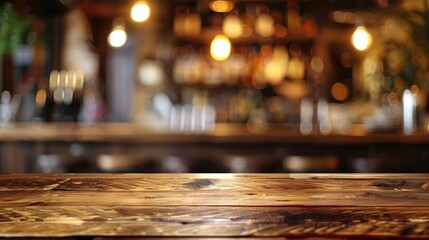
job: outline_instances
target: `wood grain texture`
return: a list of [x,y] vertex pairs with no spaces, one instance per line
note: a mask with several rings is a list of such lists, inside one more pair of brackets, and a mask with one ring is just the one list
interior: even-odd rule
[[153,205],[165,206],[185,204],[193,206],[197,205],[276,206],[289,206],[310,204],[314,206],[330,205],[335,206],[429,206],[429,176],[425,174],[398,175],[386,175],[384,179],[379,175],[350,175],[349,179],[344,175],[327,175],[271,174],[257,175],[243,174],[239,175],[219,174],[196,174],[192,175],[184,174],[157,174],[149,175],[127,174],[117,174],[101,175],[97,174],[31,175],[4,175],[0,180],[0,200],[14,206],[43,205],[60,206],[66,203],[71,206],[85,205],[85,197],[93,198],[90,203],[102,206],[111,206],[125,204],[132,206]]
[[[231,240],[231,238],[223,237],[179,237],[181,238],[173,237],[146,237],[142,238],[136,237],[98,237],[93,240],[174,240],[227,240]],[[340,238],[326,237],[328,238],[322,237],[299,237],[295,238],[275,237],[236,237],[238,238],[234,238],[234,240],[337,240]],[[346,238],[342,238],[340,239],[347,240]]]
[[75,235],[122,236],[126,235],[133,236],[193,236],[197,237],[232,236],[258,236],[262,237],[289,236],[299,237],[308,235],[321,236],[363,236],[367,235],[391,237],[401,235],[412,237],[429,237],[429,208],[420,208],[410,209],[401,207],[395,208],[381,208],[375,207],[370,210],[361,207],[349,208],[340,207],[336,208],[316,207],[312,208],[302,207],[213,207],[200,206],[192,207],[102,207],[95,206],[60,207],[31,207],[5,208],[0,209],[0,233],[5,236],[19,236],[24,231],[27,236],[64,235]]
[[312,237],[331,238],[335,237],[346,238],[412,238],[429,239],[429,174],[356,174],[352,175],[338,174],[157,174],[53,174],[47,175],[25,174],[0,175],[0,237],[55,237],[98,236],[113,237],[117,236],[154,237],[275,237],[292,237],[303,238]]

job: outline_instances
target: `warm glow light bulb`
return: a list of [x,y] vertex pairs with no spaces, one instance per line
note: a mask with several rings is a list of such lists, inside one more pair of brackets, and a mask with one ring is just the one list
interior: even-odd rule
[[242,36],[243,32],[243,29],[241,20],[238,16],[234,15],[229,15],[224,19],[222,27],[222,30],[225,35],[231,38],[236,38]]
[[109,34],[108,39],[108,41],[111,46],[116,48],[120,47],[124,45],[127,39],[127,35],[123,26],[118,26],[113,29],[113,31]]
[[230,56],[231,52],[231,44],[228,38],[221,34],[215,37],[212,41],[210,47],[210,53],[212,58],[218,61],[223,61],[227,59]]
[[131,12],[131,17],[133,21],[140,22],[146,21],[149,18],[150,14],[150,8],[146,2],[138,2],[132,7]]
[[352,43],[355,48],[360,51],[363,51],[367,49],[371,45],[372,39],[371,35],[370,34],[365,27],[361,26],[357,27],[352,36]]
[[231,11],[234,7],[234,3],[230,0],[214,0],[209,3],[209,5],[210,9],[216,12],[227,12]]

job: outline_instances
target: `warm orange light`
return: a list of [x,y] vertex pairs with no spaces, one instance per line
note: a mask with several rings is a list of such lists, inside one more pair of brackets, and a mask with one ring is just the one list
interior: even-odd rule
[[108,37],[108,41],[111,46],[116,48],[120,47],[124,45],[127,39],[127,35],[125,31],[125,28],[121,25],[117,26],[116,26],[109,35]]
[[229,15],[224,19],[222,27],[222,30],[225,35],[231,38],[236,38],[242,36],[243,32],[242,22],[241,21],[239,17],[235,15]]
[[342,101],[343,101],[347,99],[349,95],[349,90],[347,86],[343,83],[336,83],[332,86],[331,91],[332,96],[337,100]]
[[210,47],[210,53],[213,59],[214,59],[218,61],[223,61],[227,59],[230,55],[231,53],[231,44],[228,38],[221,34],[215,37],[212,41]]
[[136,2],[132,8],[131,11],[131,17],[133,21],[139,22],[143,22],[147,20],[150,16],[150,8],[145,0],[140,2]]
[[43,89],[41,89],[37,91],[36,98],[36,104],[38,107],[42,107],[44,106],[46,102],[46,98],[47,94],[45,90]]
[[216,12],[227,12],[231,11],[234,7],[234,3],[232,1],[228,0],[213,0],[215,1],[211,1],[209,4],[210,9]]
[[370,34],[365,27],[361,26],[357,27],[352,36],[352,43],[355,48],[360,51],[362,51],[366,50],[370,46],[372,42],[372,38]]
[[255,22],[255,30],[260,36],[265,37],[270,37],[274,32],[274,19],[268,14],[262,14],[258,16]]

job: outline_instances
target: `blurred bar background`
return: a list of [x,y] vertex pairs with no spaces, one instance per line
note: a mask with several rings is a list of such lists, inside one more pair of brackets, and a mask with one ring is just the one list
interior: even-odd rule
[[429,129],[427,95],[429,84],[429,0],[141,0],[0,0],[0,172],[303,172],[427,172],[429,168]]

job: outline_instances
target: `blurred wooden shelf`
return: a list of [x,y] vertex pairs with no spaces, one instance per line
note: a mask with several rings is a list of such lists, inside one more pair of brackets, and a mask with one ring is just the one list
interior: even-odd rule
[[410,135],[395,132],[387,133],[368,133],[362,130],[351,134],[336,134],[322,135],[317,133],[308,135],[302,135],[299,131],[299,126],[282,124],[272,124],[264,133],[250,133],[247,129],[245,124],[216,124],[213,132],[200,134],[188,132],[175,132],[156,130],[149,127],[135,124],[125,123],[107,123],[91,125],[82,125],[67,123],[45,124],[12,124],[6,127],[2,127],[0,133],[0,142],[32,141],[83,142],[123,142],[146,143],[255,143],[259,142],[264,143],[279,143],[284,144],[289,143],[306,144],[343,145],[383,143],[384,144],[429,144],[429,134],[425,133],[417,133]]
[[[260,36],[253,32],[251,36],[245,37],[229,38],[232,44],[243,45],[260,45],[266,43],[276,43],[278,44],[295,42],[296,43],[312,43],[315,37],[311,35],[306,35],[298,33],[289,33],[283,37],[274,36],[268,37],[264,37]],[[203,28],[200,34],[196,36],[175,36],[175,41],[179,44],[192,44],[209,45],[213,38],[218,34],[222,33],[222,29],[218,27],[207,27]]]

